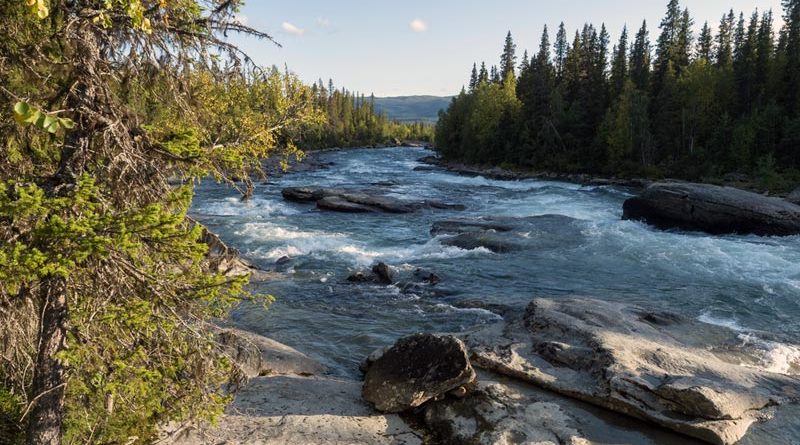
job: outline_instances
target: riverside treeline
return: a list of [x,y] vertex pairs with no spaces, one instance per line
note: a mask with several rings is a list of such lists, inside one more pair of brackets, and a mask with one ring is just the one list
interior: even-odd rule
[[552,43],[546,26],[537,53],[529,58],[526,50],[519,64],[511,32],[506,38],[499,67],[473,66],[469,84],[440,116],[435,138],[437,148],[446,159],[549,171],[714,180],[734,172],[739,179],[753,178],[760,187],[786,188],[800,175],[800,0],[783,0],[783,26],[776,30],[774,11],[756,11],[748,16],[731,11],[723,15],[716,31],[706,22],[697,34],[689,10],[681,7],[678,0],[670,0],[654,44],[646,21],[636,30],[623,29],[617,43],[612,46],[606,26],[585,25],[570,38],[562,22]]

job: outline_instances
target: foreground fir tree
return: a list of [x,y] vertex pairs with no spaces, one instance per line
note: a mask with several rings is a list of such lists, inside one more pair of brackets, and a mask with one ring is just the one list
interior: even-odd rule
[[250,175],[279,144],[289,141],[296,125],[315,118],[310,90],[290,75],[273,70],[244,70],[248,60],[223,37],[235,31],[270,40],[269,36],[249,28],[234,20],[240,0],[116,0],[103,2],[76,0],[0,0],[0,277],[0,408],[3,412],[0,442],[13,443],[24,434],[28,444],[148,443],[160,423],[218,416],[228,398],[219,390],[232,379],[232,366],[216,347],[206,325],[212,317],[222,317],[235,302],[249,297],[243,290],[247,277],[230,278],[207,270],[204,260],[207,247],[200,242],[201,228],[186,217],[194,181],[209,175],[233,185],[233,178],[243,178],[245,191],[250,188]]

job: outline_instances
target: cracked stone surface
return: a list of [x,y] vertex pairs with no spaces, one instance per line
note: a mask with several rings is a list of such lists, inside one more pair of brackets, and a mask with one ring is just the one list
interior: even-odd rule
[[556,403],[538,400],[522,394],[505,385],[497,383],[481,384],[479,388],[462,399],[450,398],[426,405],[424,415],[426,424],[436,437],[437,443],[457,445],[592,445],[590,441],[584,438],[577,428],[575,420]]
[[618,412],[642,419],[714,444],[731,445],[740,440],[754,423],[770,420],[776,406],[800,399],[800,381],[797,377],[768,372],[753,366],[733,331],[669,313],[654,313],[635,306],[575,297],[555,300],[533,299],[522,317],[467,335],[465,340],[472,353],[473,364],[575,398]]

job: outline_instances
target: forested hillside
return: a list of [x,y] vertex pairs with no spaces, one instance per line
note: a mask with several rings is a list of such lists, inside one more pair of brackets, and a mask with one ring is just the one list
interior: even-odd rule
[[725,12],[715,30],[705,22],[698,34],[690,10],[682,8],[677,0],[671,0],[653,42],[647,22],[634,29],[623,29],[617,42],[612,45],[607,27],[587,24],[570,36],[562,23],[552,44],[550,31],[545,26],[538,49],[531,58],[526,51],[520,59],[510,32],[505,41],[499,67],[475,64],[468,85],[441,116],[436,131],[436,145],[445,158],[553,171],[658,176],[666,175],[694,179],[711,178],[732,172],[751,175],[766,185],[781,186],[781,178],[797,178],[800,165],[800,0],[784,0],[784,25],[776,31],[774,11],[754,11],[749,14]]
[[327,118],[322,122],[307,126],[299,143],[304,148],[353,147],[385,144],[398,140],[419,140],[430,141],[433,137],[433,126],[419,121],[402,122],[398,119],[390,117],[375,104],[377,100],[374,96],[366,97],[362,94],[335,87],[333,81],[329,81],[327,87],[321,80],[311,86],[315,107],[325,113]]
[[385,113],[390,119],[402,122],[418,122],[435,123],[438,119],[439,112],[447,108],[452,98],[453,97],[425,96],[402,96],[398,97],[375,97],[375,107],[377,111]]

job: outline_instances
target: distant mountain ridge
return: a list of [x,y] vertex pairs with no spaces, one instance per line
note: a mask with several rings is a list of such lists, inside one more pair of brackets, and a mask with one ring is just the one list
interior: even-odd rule
[[389,119],[401,122],[423,122],[434,123],[438,121],[438,112],[447,108],[452,100],[452,96],[447,96],[443,97],[437,96],[421,95],[417,96],[381,97],[375,97],[375,109],[379,112],[385,112]]

